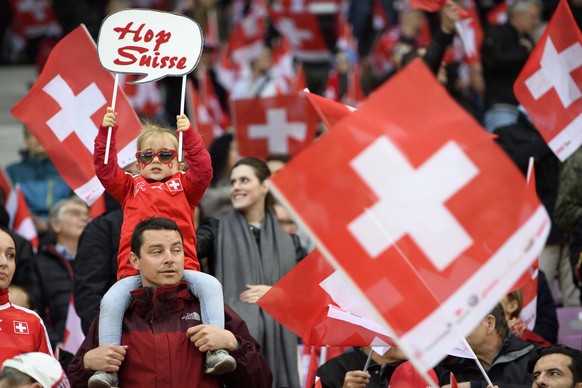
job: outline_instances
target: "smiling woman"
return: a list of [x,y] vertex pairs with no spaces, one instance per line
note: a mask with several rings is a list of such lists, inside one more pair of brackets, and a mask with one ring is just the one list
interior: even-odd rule
[[0,365],[6,360],[22,353],[37,351],[46,353],[52,355],[52,351],[46,330],[42,321],[36,313],[27,309],[13,305],[9,300],[9,294],[8,287],[12,279],[15,269],[15,259],[16,253],[14,240],[10,234],[5,229],[0,229],[0,344]]
[[255,302],[262,296],[305,255],[297,236],[288,234],[280,225],[272,210],[272,201],[266,181],[270,177],[270,172],[265,162],[254,158],[243,158],[234,165],[230,175],[231,189],[231,201],[234,209],[221,219],[208,219],[197,231],[197,252],[199,257],[207,257],[211,271],[222,283],[226,303],[232,307],[246,322],[252,334],[261,344],[261,351],[268,361],[274,374],[274,387],[284,386],[293,387],[300,386],[297,370],[297,337],[283,327],[260,308]]

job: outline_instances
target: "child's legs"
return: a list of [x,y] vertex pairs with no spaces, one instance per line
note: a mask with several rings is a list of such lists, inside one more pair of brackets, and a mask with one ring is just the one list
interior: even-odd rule
[[141,286],[141,278],[138,274],[120,280],[113,285],[103,297],[100,305],[99,328],[99,345],[109,344],[120,345],[122,332],[122,325],[124,314],[128,307],[131,299],[130,292],[135,289]]
[[224,305],[222,285],[215,277],[202,272],[190,270],[185,270],[183,277],[188,283],[191,291],[200,301],[201,308],[202,322],[208,324],[224,328]]

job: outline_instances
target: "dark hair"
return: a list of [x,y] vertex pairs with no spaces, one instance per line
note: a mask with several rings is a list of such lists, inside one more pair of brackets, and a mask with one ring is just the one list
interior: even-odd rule
[[211,158],[211,163],[213,171],[213,177],[210,185],[215,185],[222,177],[226,173],[229,171],[225,171],[229,157],[230,150],[230,146],[234,138],[234,136],[230,133],[226,133],[221,136],[215,139],[210,146],[208,150]]
[[10,387],[17,386],[28,385],[33,384],[38,382],[30,376],[22,372],[17,369],[11,367],[5,366],[0,373],[0,382],[6,382]]
[[545,348],[538,348],[532,353],[528,363],[528,370],[530,374],[534,372],[535,365],[542,357],[553,354],[562,354],[569,357],[571,361],[568,367],[572,373],[573,377],[573,384],[575,384],[582,381],[582,351],[577,349],[572,348],[565,345],[555,344]]
[[[272,175],[269,168],[265,161],[252,157],[245,157],[236,162],[232,169],[244,165],[251,167],[253,170],[260,183],[262,183]],[[265,199],[265,208],[272,208],[274,202],[274,198],[269,190]]]
[[183,240],[183,236],[178,226],[174,221],[167,218],[161,217],[152,217],[138,223],[133,232],[130,241],[131,251],[139,257],[140,253],[140,249],[143,244],[143,235],[145,231],[152,230],[164,230],[177,231],[179,234],[181,239]]
[[266,162],[273,161],[277,161],[281,162],[285,164],[289,162],[291,160],[291,156],[287,154],[271,154],[267,156],[266,161]]
[[505,338],[508,330],[508,325],[505,317],[505,313],[502,306],[499,302],[488,315],[492,315],[495,319],[495,329],[497,333],[502,337],[500,338]]

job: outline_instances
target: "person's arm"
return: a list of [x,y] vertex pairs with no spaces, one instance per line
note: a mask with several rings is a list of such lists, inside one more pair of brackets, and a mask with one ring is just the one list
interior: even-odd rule
[[[95,171],[98,178],[106,190],[119,202],[123,203],[128,189],[124,186],[131,184],[131,176],[127,174],[118,166],[116,142],[118,127],[116,123],[116,117],[111,108],[107,108],[107,112],[104,117],[103,122],[99,129],[95,139],[93,159]],[[107,164],[105,164],[105,156],[107,141],[108,128],[111,127],[111,134],[109,154]]]
[[458,6],[450,0],[449,0],[442,9],[441,14],[441,25],[433,37],[427,49],[426,53],[423,57],[424,62],[428,65],[432,72],[436,75],[442,63],[447,47],[452,43],[455,32],[455,22],[459,20]]
[[88,224],[81,235],[78,245],[78,249],[74,265],[74,296],[76,304],[76,310],[81,320],[83,331],[86,335],[92,322],[99,312],[100,300],[108,289],[116,281],[117,257],[122,220],[122,210],[117,210],[104,216],[97,218]]
[[[202,137],[193,129],[185,115],[181,115],[178,120],[178,128],[183,134],[184,159],[189,166],[185,174],[187,184],[184,189],[189,203],[194,207],[199,203],[211,180],[213,174],[210,156],[204,145]],[[181,128],[186,125],[186,121],[188,125],[185,129]]]

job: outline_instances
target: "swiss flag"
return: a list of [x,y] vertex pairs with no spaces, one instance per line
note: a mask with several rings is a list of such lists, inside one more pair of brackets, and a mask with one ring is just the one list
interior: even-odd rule
[[265,98],[233,100],[233,108],[237,142],[240,154],[246,156],[252,156],[265,159],[269,154],[287,154],[292,156],[296,154],[312,142],[315,138],[317,123],[317,116],[305,96],[301,94]]
[[18,186],[14,189],[2,169],[0,169],[0,188],[4,193],[6,199],[5,208],[10,217],[10,223],[9,228],[28,240],[29,240],[35,251],[37,250],[39,244],[38,235],[36,230],[26,202],[23,194]]
[[[369,302],[384,322],[394,333],[394,339],[419,370],[428,370],[474,328],[531,264],[544,245],[550,226],[549,217],[535,194],[526,189],[521,173],[478,123],[453,101],[422,61],[415,60],[367,99],[358,110],[347,116],[328,133],[297,156],[271,180],[272,191],[314,236],[322,253],[350,278],[347,290]],[[321,163],[321,155],[326,156],[326,163]]]
[[330,129],[337,123],[356,109],[352,107],[318,95],[305,90],[305,94],[315,109],[321,120],[324,122],[328,129]]
[[76,312],[73,295],[71,296],[67,315],[66,324],[63,340],[62,349],[76,355],[76,353],[85,338],[82,329],[81,322],[80,318]]
[[566,0],[561,0],[544,33],[538,42],[514,85],[514,92],[517,98],[527,111],[531,119],[552,150],[562,162],[582,145],[582,35],[576,24]]
[[444,6],[447,0],[410,0],[410,7],[414,9],[420,9],[425,11],[432,12],[440,11]]
[[484,33],[480,22],[477,8],[473,0],[464,0],[463,3],[465,12],[465,16],[456,24],[458,35],[462,42],[465,56],[464,57],[466,63],[470,64],[481,61],[480,54],[481,48],[484,38]]
[[187,100],[186,108],[189,116],[195,124],[196,129],[203,139],[206,147],[209,147],[215,139],[225,133],[225,131],[214,119],[210,114],[207,106],[204,104],[190,79],[188,78],[186,88],[186,102]]
[[354,299],[350,293],[346,294],[342,290],[349,290],[346,279],[325,260],[319,251],[316,249],[282,278],[264,295],[257,302],[265,311],[292,332],[301,337],[305,345],[350,346],[384,346],[394,344],[385,327],[365,317],[366,313],[359,299]]
[[257,2],[252,4],[250,10],[237,25],[235,25],[228,39],[228,45],[232,59],[239,64],[247,64],[258,56],[264,46],[264,40],[267,24],[266,18],[267,12],[264,5]]
[[286,37],[295,56],[300,60],[311,61],[326,60],[330,58],[331,53],[325,42],[320,31],[319,22],[316,15],[309,12],[293,12],[285,10],[275,9],[270,9],[270,15],[271,19],[279,32]]
[[20,38],[24,40],[41,36],[57,36],[61,34],[61,28],[54,14],[52,3],[46,0],[10,0],[10,4],[12,11],[12,28],[14,33]]
[[[94,141],[110,98],[113,94],[114,77],[101,67],[98,58],[96,47],[85,27],[81,25],[66,36],[53,49],[41,74],[27,95],[11,109],[11,113],[25,124],[43,146],[62,177],[78,196],[90,205],[105,191],[95,175],[92,156],[94,147]],[[135,159],[135,140],[141,128],[141,124],[128,99],[122,91],[118,90],[117,103],[115,109],[118,113],[118,123],[121,129],[118,133],[117,144],[119,165],[124,167]],[[71,60],[71,55],[75,55],[75,61]]]

